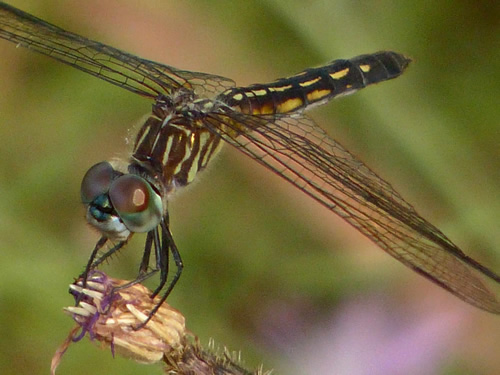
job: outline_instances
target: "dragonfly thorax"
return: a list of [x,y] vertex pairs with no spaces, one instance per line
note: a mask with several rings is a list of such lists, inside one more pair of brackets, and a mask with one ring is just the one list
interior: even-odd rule
[[158,97],[153,105],[153,114],[163,118],[185,117],[190,118],[197,118],[215,110],[217,106],[221,104],[220,102],[205,98],[199,97],[197,95],[194,91],[183,88],[173,91],[170,96],[161,95]]
[[220,137],[212,132],[205,124],[206,117],[215,110],[219,103],[209,99],[193,98],[195,93],[184,94],[182,90],[179,94],[175,95],[171,98],[159,98],[154,105],[152,113],[141,128],[136,138],[132,157],[130,170],[141,169],[147,177],[161,192],[162,197],[166,197],[176,189],[192,182],[197,174],[203,169],[220,148]]

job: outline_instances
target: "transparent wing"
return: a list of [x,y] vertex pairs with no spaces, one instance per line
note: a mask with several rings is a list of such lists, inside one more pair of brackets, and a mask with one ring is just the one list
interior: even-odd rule
[[146,60],[120,50],[66,31],[8,5],[0,2],[0,37],[7,40],[45,55],[130,91],[146,97],[156,98],[159,94],[169,95],[175,90],[182,87],[193,90],[199,95],[208,97],[225,89],[234,86],[234,82],[230,79],[214,75],[179,70],[169,66]]
[[422,217],[387,183],[330,137],[309,118],[284,116],[270,117],[245,115],[226,108],[224,114],[209,114],[206,125],[226,141],[291,183],[323,205],[340,216],[396,259],[449,291],[468,303],[493,313],[500,313],[499,276],[467,256],[440,231]]

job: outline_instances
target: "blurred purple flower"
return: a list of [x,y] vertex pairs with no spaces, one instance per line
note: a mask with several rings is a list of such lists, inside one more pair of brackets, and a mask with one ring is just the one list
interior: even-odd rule
[[461,333],[460,327],[466,316],[455,311],[442,311],[427,315],[405,311],[389,312],[383,298],[364,298],[352,301],[341,308],[330,321],[322,321],[320,325],[311,326],[311,309],[298,308],[298,314],[295,306],[275,306],[269,310],[271,319],[264,319],[266,325],[261,328],[267,342],[285,352],[292,369],[298,374],[372,375],[421,375],[436,374],[443,365]]

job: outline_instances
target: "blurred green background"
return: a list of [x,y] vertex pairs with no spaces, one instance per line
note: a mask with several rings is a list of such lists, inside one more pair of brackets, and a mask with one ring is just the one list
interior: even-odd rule
[[[414,63],[403,76],[312,111],[313,118],[334,137],[390,183],[427,218],[470,255],[497,271],[500,267],[499,194],[500,180],[498,87],[500,57],[498,15],[491,1],[236,1],[38,1],[10,1],[11,4],[59,26],[138,55],[187,70],[202,71],[231,77],[240,85],[273,80],[336,59],[390,48],[413,57]],[[170,206],[172,229],[185,264],[184,274],[168,302],[186,315],[188,328],[205,344],[211,339],[230,350],[240,350],[248,368],[276,368],[276,373],[387,374],[493,374],[500,370],[498,317],[476,310],[403,267],[331,213],[265,169],[228,147],[195,185],[180,193]],[[66,287],[81,272],[98,236],[86,224],[79,198],[80,178],[96,162],[127,154],[129,131],[150,110],[151,102],[49,59],[0,40],[0,331],[0,374],[48,374],[51,356],[74,324],[61,312],[63,306],[73,304]],[[145,367],[99,350],[86,339],[68,349],[58,374],[160,374],[160,367]],[[144,236],[139,236],[103,269],[114,277],[133,278],[139,264]]]

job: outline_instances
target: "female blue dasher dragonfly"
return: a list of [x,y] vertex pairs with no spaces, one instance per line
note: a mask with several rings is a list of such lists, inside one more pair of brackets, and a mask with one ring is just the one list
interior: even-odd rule
[[[148,268],[151,251],[155,250],[156,262],[154,271],[160,270],[161,281],[154,294],[160,293],[167,283],[169,251],[177,266],[177,272],[163,294],[165,299],[180,276],[182,263],[168,226],[167,202],[174,190],[189,183],[217,152],[224,141],[256,160],[344,219],[398,260],[469,303],[493,313],[500,313],[498,293],[499,276],[467,256],[440,231],[424,219],[390,186],[336,142],[304,115],[303,111],[341,94],[355,91],[369,84],[397,77],[403,72],[409,62],[404,56],[391,52],[384,52],[331,63],[270,84],[236,88],[233,80],[213,75],[185,71],[143,59],[65,31],[2,3],[0,7],[0,37],[49,56],[123,88],[154,100],[153,112],[138,134],[127,171],[105,162],[91,168],[82,182],[82,199],[87,208],[87,220],[103,233],[90,258],[85,274],[123,246],[135,232],[147,233],[145,249],[137,282],[151,275]],[[109,243],[112,247],[101,256],[100,250]]]

